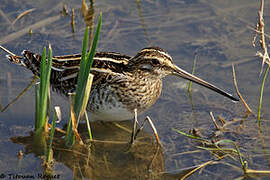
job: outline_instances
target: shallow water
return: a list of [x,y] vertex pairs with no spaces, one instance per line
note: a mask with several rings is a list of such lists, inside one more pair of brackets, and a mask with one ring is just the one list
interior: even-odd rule
[[[96,15],[101,11],[103,12],[103,22],[100,39],[98,46],[98,51],[114,51],[133,56],[141,49],[148,46],[158,46],[167,50],[173,58],[176,64],[187,71],[191,72],[195,51],[198,55],[195,74],[200,77],[235,95],[231,70],[231,63],[237,63],[236,70],[239,89],[242,94],[255,113],[257,112],[259,91],[262,78],[260,74],[261,60],[254,56],[258,48],[253,48],[251,44],[255,33],[251,28],[255,27],[257,19],[258,2],[249,0],[228,1],[196,0],[190,1],[180,0],[136,1],[121,1],[96,1],[94,10]],[[209,114],[211,110],[215,117],[221,116],[228,121],[235,119],[243,119],[244,123],[235,122],[220,138],[229,139],[237,142],[244,159],[247,160],[250,168],[260,170],[268,170],[270,162],[269,151],[269,122],[270,114],[267,109],[270,105],[268,82],[266,82],[264,93],[262,128],[260,133],[254,115],[244,119],[245,110],[241,103],[234,103],[227,99],[200,86],[192,84],[192,101],[186,89],[188,82],[176,77],[165,77],[162,95],[155,105],[138,118],[142,121],[146,115],[150,116],[156,127],[163,145],[163,156],[160,161],[165,162],[163,172],[176,174],[185,168],[201,164],[215,158],[209,151],[196,148],[198,143],[172,130],[174,128],[187,132],[193,128],[198,128],[204,136],[210,136],[215,129]],[[0,44],[18,54],[25,48],[39,53],[45,45],[52,44],[54,56],[80,52],[83,35],[85,26],[80,13],[80,4],[76,1],[45,1],[29,1],[3,0],[0,5],[0,10],[4,13],[0,13]],[[25,151],[25,147],[11,142],[10,138],[16,136],[27,136],[33,128],[34,116],[34,88],[32,87],[17,101],[4,112],[0,113],[0,173],[34,174],[43,172],[40,158],[31,153],[24,156],[22,161],[15,156],[19,150]],[[8,62],[5,58],[5,53],[0,51],[0,102],[3,107],[11,101],[31,82],[32,76],[31,72]],[[189,179],[230,179],[242,176],[241,163],[236,159],[226,158],[216,164],[205,167],[200,173],[193,174]],[[54,174],[60,174],[61,179],[73,179],[72,167],[59,160],[54,167]],[[70,15],[64,17],[59,15],[64,3],[69,9],[75,8],[76,18],[75,34],[72,34],[70,23]],[[64,116],[64,121],[68,119],[68,102],[61,96],[54,93],[52,97],[53,104],[61,105]],[[19,20],[12,27],[12,23],[20,13],[32,8],[36,9]],[[265,6],[265,15],[266,33],[270,23],[269,12],[269,6]],[[148,126],[145,132],[151,134],[151,130]],[[31,36],[28,32],[29,28],[34,32]],[[173,176],[160,176],[165,179]],[[246,62],[238,63],[246,59]]]

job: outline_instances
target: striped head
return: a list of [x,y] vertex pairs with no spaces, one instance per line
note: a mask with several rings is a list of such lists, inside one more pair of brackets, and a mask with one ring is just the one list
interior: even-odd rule
[[165,76],[173,73],[174,64],[172,58],[164,49],[157,47],[147,47],[149,48],[145,48],[140,51],[133,57],[129,60],[129,62],[128,66],[131,71],[136,72],[141,72],[152,77],[160,79]]
[[172,58],[166,51],[161,48],[157,47],[148,47],[150,48],[145,48],[140,51],[137,55],[130,59],[128,65],[132,72],[146,72],[144,73],[140,73],[142,74],[141,78],[145,78],[145,76],[148,76],[148,78],[155,79],[160,79],[166,76],[167,75],[175,75],[194,82],[198,84],[214,91],[233,100],[234,101],[239,101],[238,98],[233,97],[232,95],[205,81],[191,74],[180,68],[176,65],[173,62]]

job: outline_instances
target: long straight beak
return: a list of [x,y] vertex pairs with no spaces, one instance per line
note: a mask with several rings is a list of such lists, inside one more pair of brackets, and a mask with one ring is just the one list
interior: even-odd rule
[[234,101],[239,101],[239,99],[234,97],[230,94],[209,83],[189,73],[175,65],[174,66],[174,73],[172,74],[179,76],[183,78],[194,82],[198,84],[214,91],[228,98],[229,98]]

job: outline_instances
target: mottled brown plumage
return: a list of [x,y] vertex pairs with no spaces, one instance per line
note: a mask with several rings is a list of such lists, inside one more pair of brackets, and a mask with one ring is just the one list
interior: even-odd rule
[[[163,49],[156,47],[149,47],[141,50],[133,57],[111,52],[100,52],[95,54],[93,65],[90,72],[94,75],[93,83],[87,109],[91,116],[91,120],[118,121],[132,119],[134,109],[137,109],[140,114],[154,104],[161,94],[162,86],[162,78],[168,75],[176,75],[195,82],[199,84],[215,91],[235,101],[239,100],[231,95],[204,81],[197,77],[192,75],[181,69],[174,64],[170,55]],[[80,62],[81,56],[79,53],[74,55],[58,56],[53,57],[51,80],[51,85],[53,89],[62,94],[66,95],[70,92],[74,92],[76,86]],[[8,59],[13,63],[22,65],[32,71],[34,75],[39,75],[40,71],[40,66],[41,56],[28,51],[23,51],[22,56],[8,56]]]

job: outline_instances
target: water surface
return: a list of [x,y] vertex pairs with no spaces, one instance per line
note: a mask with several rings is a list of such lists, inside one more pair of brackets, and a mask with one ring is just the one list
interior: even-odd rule
[[[173,58],[176,64],[187,71],[191,72],[195,52],[198,56],[195,74],[200,77],[235,95],[231,70],[231,63],[237,63],[236,69],[238,84],[240,91],[255,113],[257,112],[259,91],[262,78],[260,75],[261,61],[254,56],[258,48],[253,48],[251,44],[255,33],[252,29],[256,25],[257,18],[258,2],[249,0],[227,1],[198,0],[188,1],[184,0],[132,1],[102,1],[96,1],[94,8],[95,14],[103,11],[103,22],[98,51],[114,51],[133,56],[141,49],[148,46],[158,46],[167,50]],[[197,165],[215,158],[209,151],[196,149],[197,143],[175,132],[172,128],[187,132],[193,128],[198,128],[204,136],[210,136],[215,129],[208,112],[212,111],[215,117],[221,116],[228,121],[235,119],[240,119],[244,120],[239,131],[240,122],[236,122],[220,137],[238,142],[241,151],[252,169],[265,170],[269,169],[269,121],[270,114],[268,110],[270,103],[269,98],[270,90],[266,82],[264,94],[262,128],[261,134],[253,116],[244,119],[245,110],[241,103],[235,103],[217,94],[197,85],[192,84],[192,101],[186,89],[188,82],[176,77],[166,77],[164,82],[162,95],[155,105],[138,118],[142,121],[146,115],[150,116],[156,127],[163,145],[163,158],[159,161],[164,161],[164,167],[163,172],[178,173],[181,169]],[[85,25],[80,13],[80,4],[76,1],[37,1],[30,0],[26,1],[4,0],[0,6],[1,13],[0,18],[0,44],[18,55],[24,48],[40,53],[43,47],[51,43],[54,55],[62,55],[80,52]],[[32,153],[20,160],[15,156],[19,150],[25,150],[24,146],[12,143],[9,138],[16,136],[25,136],[33,129],[34,115],[34,88],[32,87],[17,101],[4,112],[0,113],[0,173],[13,173],[30,174],[42,172],[41,159]],[[32,76],[31,72],[8,62],[5,58],[5,52],[0,52],[0,102],[3,107],[13,99],[31,82]],[[230,158],[226,158],[217,164],[208,166],[199,173],[192,174],[191,179],[231,179],[242,175],[239,161]],[[73,175],[72,168],[60,161],[55,165],[54,174],[60,174],[62,179],[72,179]],[[64,3],[68,10],[75,7],[76,21],[75,33],[73,35],[70,24],[70,15],[64,17],[60,15]],[[68,117],[68,102],[61,96],[53,93],[53,103],[61,106],[66,121]],[[21,13],[32,8],[36,9],[22,18],[12,25],[17,16]],[[269,16],[270,10],[266,5],[265,12],[266,33],[270,20]],[[147,127],[145,131],[151,135],[151,129]],[[32,35],[26,33],[32,28]],[[244,60],[248,60],[243,63],[238,63]]]

